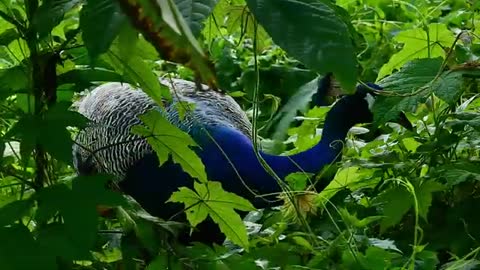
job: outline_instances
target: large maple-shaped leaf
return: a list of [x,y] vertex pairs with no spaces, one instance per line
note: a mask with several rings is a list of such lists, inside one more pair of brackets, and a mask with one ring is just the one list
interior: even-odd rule
[[180,165],[184,171],[201,181],[206,183],[207,179],[204,165],[201,160],[197,155],[189,146],[197,146],[196,142],[186,133],[170,123],[159,111],[153,110],[139,117],[146,126],[138,125],[132,127],[132,133],[145,137],[157,154],[161,166],[169,159],[170,155],[174,162]]
[[187,218],[193,227],[205,220],[209,215],[213,221],[219,225],[220,229],[230,240],[248,250],[248,237],[246,229],[239,214],[235,212],[235,209],[242,211],[252,211],[256,208],[247,200],[234,194],[223,190],[220,182],[209,181],[205,183],[201,183],[195,182],[194,187],[195,191],[185,187],[181,187],[178,192],[174,192],[168,202],[177,202],[185,204]]

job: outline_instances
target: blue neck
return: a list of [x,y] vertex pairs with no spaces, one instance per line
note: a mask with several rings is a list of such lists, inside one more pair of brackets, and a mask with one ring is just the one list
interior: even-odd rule
[[[252,143],[249,138],[235,129],[224,127],[214,127],[209,129],[211,136],[215,139],[216,144],[211,141],[202,144],[202,149],[199,154],[204,163],[210,180],[222,182],[223,188],[253,201],[256,207],[260,208],[273,205],[267,203],[263,200],[254,197],[249,189],[253,190],[258,194],[262,195],[269,194],[278,195],[282,190],[275,179],[263,167],[256,157]],[[302,171],[309,173],[317,173],[325,166],[337,160],[340,156],[347,132],[354,124],[343,117],[333,117],[339,115],[332,110],[327,117],[321,141],[311,149],[291,156],[276,156],[260,152],[261,155],[277,175],[282,180],[290,173]],[[232,164],[237,170],[232,169]],[[224,151],[219,150],[219,146]]]

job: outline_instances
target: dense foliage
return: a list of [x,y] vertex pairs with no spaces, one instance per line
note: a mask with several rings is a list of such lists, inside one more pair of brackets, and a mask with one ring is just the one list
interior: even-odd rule
[[[480,75],[480,2],[459,0],[403,1],[397,0],[178,0],[0,0],[0,240],[0,269],[251,269],[474,269],[480,266],[480,216],[477,209],[480,205],[480,103],[478,86]],[[195,144],[191,138],[154,113],[141,117],[146,125],[132,131],[142,135],[177,134],[175,141],[157,136],[150,140],[162,162],[170,157],[198,180],[194,191],[184,188],[173,194],[169,203],[184,203],[189,210],[188,221],[193,227],[209,216],[228,215],[227,223],[217,222],[229,239],[224,246],[210,247],[200,244],[184,247],[175,242],[175,232],[182,224],[161,220],[146,213],[134,200],[106,187],[109,176],[77,177],[72,168],[72,135],[88,121],[72,109],[84,90],[109,81],[127,82],[138,86],[158,102],[170,98],[167,88],[157,81],[159,75],[174,76],[200,81],[223,90],[235,97],[252,119],[260,148],[272,153],[289,154],[307,149],[320,140],[319,132],[328,107],[308,107],[319,76],[331,71],[346,93],[352,92],[357,82],[374,81],[386,89],[390,95],[379,97],[374,106],[374,124],[351,130],[342,161],[314,176],[318,181],[326,181],[324,190],[312,190],[307,184],[307,176],[297,173],[286,178],[291,190],[281,195],[286,201],[283,208],[252,211],[243,224],[232,205],[221,201],[236,201],[237,210],[253,210],[248,202],[222,190],[218,183],[208,181],[202,163],[190,148]],[[414,128],[409,130],[391,122],[403,111]]]

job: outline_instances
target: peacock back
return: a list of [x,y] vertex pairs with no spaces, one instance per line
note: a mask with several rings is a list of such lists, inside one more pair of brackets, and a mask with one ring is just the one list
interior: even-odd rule
[[[200,131],[204,127],[223,126],[236,129],[251,139],[251,124],[246,114],[231,96],[210,89],[205,84],[200,91],[193,82],[177,79],[160,79],[161,83],[169,87],[172,95],[172,102],[164,101],[164,109],[157,105],[148,95],[126,83],[107,83],[96,88],[75,104],[79,112],[91,121],[88,127],[79,132],[73,149],[74,165],[76,170],[81,174],[105,173],[113,175],[118,180],[122,180],[130,166],[147,154],[152,153],[153,150],[146,140],[130,132],[132,126],[142,124],[138,116],[154,109],[159,110],[170,122],[189,134],[195,139],[200,139],[207,134]],[[179,116],[178,110],[179,100],[195,104],[193,110],[187,113],[182,120]]]

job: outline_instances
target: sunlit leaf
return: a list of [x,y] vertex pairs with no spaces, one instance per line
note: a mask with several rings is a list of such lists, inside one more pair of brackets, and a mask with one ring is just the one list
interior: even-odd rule
[[187,219],[195,225],[206,219],[208,214],[216,224],[218,224],[222,232],[234,243],[248,249],[248,238],[246,229],[240,217],[234,210],[235,209],[242,211],[251,211],[255,210],[252,204],[247,200],[232,193],[223,190],[220,182],[209,181],[204,183],[194,183],[194,191],[185,187],[181,187],[178,191],[173,193],[168,202],[179,202],[185,204]]
[[169,159],[170,155],[174,162],[182,166],[183,170],[195,178],[203,182],[207,181],[205,167],[200,159],[190,146],[198,146],[195,142],[189,135],[167,121],[161,113],[155,110],[153,110],[139,117],[146,126],[142,126],[140,125],[132,127],[132,133],[145,137],[157,154],[161,166]]
[[408,61],[418,58],[432,58],[439,57],[446,58],[446,52],[445,48],[451,47],[455,39],[454,34],[449,30],[445,24],[433,23],[427,26],[428,32],[424,29],[418,28],[404,30],[394,37],[394,42],[403,43],[403,48],[397,53],[390,57],[388,64],[383,65],[379,72],[378,78],[382,78],[391,73],[394,69],[398,69],[404,65]]

